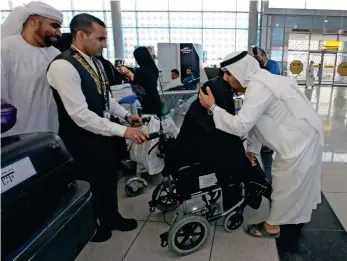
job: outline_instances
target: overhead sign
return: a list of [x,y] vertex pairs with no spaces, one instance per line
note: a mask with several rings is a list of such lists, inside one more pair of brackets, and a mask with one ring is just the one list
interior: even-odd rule
[[326,50],[332,50],[337,51],[339,49],[340,43],[339,41],[334,40],[332,41],[328,40],[324,40],[323,43],[323,49]]
[[294,60],[290,65],[290,71],[294,74],[300,74],[303,70],[303,66],[302,62],[298,60]]
[[340,76],[347,76],[347,62],[341,62],[341,63],[338,67],[337,72],[338,72]]

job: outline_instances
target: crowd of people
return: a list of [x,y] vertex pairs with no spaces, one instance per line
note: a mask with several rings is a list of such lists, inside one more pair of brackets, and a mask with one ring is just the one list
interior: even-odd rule
[[[111,230],[129,231],[137,228],[136,220],[123,218],[118,211],[117,186],[119,164],[123,153],[119,148],[124,139],[129,139],[139,144],[146,142],[147,135],[138,126],[128,127],[120,125],[117,119],[122,118],[132,124],[136,121],[141,125],[141,117],[131,114],[118,104],[108,91],[107,86],[119,83],[119,78],[124,76],[108,61],[102,57],[102,51],[106,47],[107,31],[104,22],[88,13],[77,14],[70,23],[71,34],[66,45],[60,45],[61,51],[53,47],[62,36],[60,29],[63,21],[63,15],[60,11],[42,2],[31,2],[27,6],[15,8],[2,26],[1,65],[1,85],[2,97],[18,109],[17,125],[2,136],[34,132],[57,132],[76,161],[75,168],[76,178],[88,181],[91,185],[93,196],[93,205],[99,228],[91,241],[100,242],[108,240],[112,235]],[[242,137],[248,136],[248,156],[252,162],[255,153],[262,151],[264,167],[273,185],[271,212],[267,221],[247,227],[246,232],[255,237],[277,237],[280,233],[280,225],[305,223],[310,221],[312,211],[320,202],[321,153],[323,146],[323,129],[321,121],[308,100],[298,90],[295,80],[280,76],[278,65],[267,58],[264,50],[260,50],[256,60],[247,52],[234,52],[226,56],[221,65],[224,80],[237,92],[245,93],[243,107],[235,117],[219,107],[208,87],[207,94],[200,92],[199,97],[201,104],[213,118],[216,128],[230,134]],[[162,116],[162,106],[157,86],[159,71],[147,48],[139,47],[133,53],[139,67],[136,71],[125,73],[127,80],[133,84],[142,86],[147,93],[142,102],[143,113]],[[187,77],[181,82],[190,84],[194,78],[191,68],[187,68]],[[179,75],[178,70],[172,70],[172,79],[178,83]],[[273,152],[276,152],[273,163]]]

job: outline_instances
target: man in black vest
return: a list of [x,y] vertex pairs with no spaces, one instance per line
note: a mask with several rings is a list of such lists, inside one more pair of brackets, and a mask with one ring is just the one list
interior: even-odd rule
[[70,26],[73,39],[71,48],[56,57],[49,67],[47,73],[47,79],[53,90],[53,94],[57,104],[60,124],[59,134],[70,152],[76,161],[76,178],[88,181],[91,185],[93,196],[93,205],[99,224],[98,229],[92,240],[94,242],[102,242],[108,240],[112,235],[111,230],[131,231],[137,227],[136,221],[132,219],[125,219],[118,213],[117,194],[117,178],[119,155],[114,140],[117,136],[132,140],[138,144],[145,142],[147,134],[143,133],[137,128],[126,127],[109,121],[111,114],[117,117],[126,119],[130,123],[135,120],[141,121],[140,117],[130,114],[110,96],[107,86],[108,81],[101,63],[94,57],[101,55],[102,51],[106,46],[107,33],[105,25],[102,21],[95,17],[85,13],[75,16],[72,20]]

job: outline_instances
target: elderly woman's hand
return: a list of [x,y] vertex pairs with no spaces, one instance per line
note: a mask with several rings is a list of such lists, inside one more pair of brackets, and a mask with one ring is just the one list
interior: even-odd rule
[[209,109],[215,104],[215,99],[209,87],[206,88],[207,94],[207,95],[204,94],[201,88],[199,92],[199,97],[200,103],[204,108]]

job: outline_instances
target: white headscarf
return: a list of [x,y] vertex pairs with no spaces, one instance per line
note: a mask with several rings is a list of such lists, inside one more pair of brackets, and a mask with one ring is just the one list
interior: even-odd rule
[[[259,63],[255,58],[248,54],[246,56],[235,62],[221,69],[226,69],[240,82],[241,86],[245,88],[251,85],[255,88],[260,84],[268,87],[276,98],[284,101],[288,108],[297,119],[306,119],[319,133],[321,145],[324,145],[324,140],[323,125],[317,113],[307,98],[299,89],[296,80],[291,78],[273,74],[265,70],[260,68]],[[240,52],[232,52],[223,59],[223,62],[233,58],[242,53]],[[299,99],[300,95],[303,99]],[[305,110],[301,109],[305,107]]]
[[21,33],[23,29],[23,25],[29,17],[31,15],[38,15],[47,18],[55,19],[61,23],[63,22],[63,16],[62,12],[43,2],[35,1],[24,6],[20,6],[13,9],[1,27],[1,39],[8,36],[16,35]]

